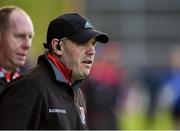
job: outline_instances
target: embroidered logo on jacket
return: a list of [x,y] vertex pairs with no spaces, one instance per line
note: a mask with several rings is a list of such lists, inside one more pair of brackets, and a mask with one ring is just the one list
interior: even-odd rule
[[51,113],[59,113],[66,114],[66,110],[62,109],[48,109],[48,112]]

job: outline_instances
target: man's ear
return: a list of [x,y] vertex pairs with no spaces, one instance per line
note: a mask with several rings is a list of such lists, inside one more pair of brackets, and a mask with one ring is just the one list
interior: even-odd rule
[[60,39],[53,38],[55,39],[52,39],[51,43],[53,52],[57,55],[62,55],[61,47],[60,43],[61,44],[59,40]]

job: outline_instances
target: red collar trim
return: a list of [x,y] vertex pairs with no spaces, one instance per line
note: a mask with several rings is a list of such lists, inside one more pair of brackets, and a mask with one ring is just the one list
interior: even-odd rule
[[57,68],[63,75],[64,77],[67,81],[69,85],[71,85],[71,81],[72,71],[71,71],[67,68],[66,68],[64,64],[60,62],[57,58],[52,55],[53,54],[48,53],[48,55],[47,55],[49,59]]
[[16,71],[17,72],[12,72],[8,71],[1,67],[0,68],[0,78],[4,77],[7,83],[8,83],[12,80],[20,76],[20,73]]

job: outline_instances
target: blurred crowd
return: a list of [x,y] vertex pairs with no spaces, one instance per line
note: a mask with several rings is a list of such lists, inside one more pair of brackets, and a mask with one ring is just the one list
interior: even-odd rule
[[87,120],[90,129],[118,129],[119,127],[118,122],[118,118],[120,115],[124,102],[126,89],[125,86],[126,72],[124,68],[121,64],[121,57],[120,52],[121,54],[121,49],[119,43],[115,42],[112,42],[106,46],[102,49],[101,50],[99,49],[94,65],[91,71],[91,73],[85,84],[84,88],[85,96],[87,100]]
[[[170,129],[180,129],[180,58],[180,48],[175,47],[171,50],[166,64],[162,66],[146,66],[141,69],[133,80],[129,81],[127,70],[123,64],[122,59],[122,50],[119,42],[112,42],[103,48],[96,48],[101,51],[99,51],[90,76],[87,80],[84,89],[87,101],[87,113],[88,115],[87,119],[90,129],[124,129],[124,125],[120,122],[127,116],[123,114],[130,112],[144,114],[145,120],[142,124],[141,129],[157,129],[152,125],[155,125],[157,117],[160,112],[165,112],[169,117],[169,121]],[[164,129],[163,125],[163,127],[159,129]]]

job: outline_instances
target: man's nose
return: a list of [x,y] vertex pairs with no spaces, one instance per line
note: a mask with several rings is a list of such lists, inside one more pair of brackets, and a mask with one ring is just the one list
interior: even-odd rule
[[95,52],[95,47],[93,46],[89,48],[88,49],[86,52],[87,55],[95,55],[96,51]]
[[24,48],[22,49],[29,49],[31,47],[32,39],[28,37],[23,41],[22,47]]

